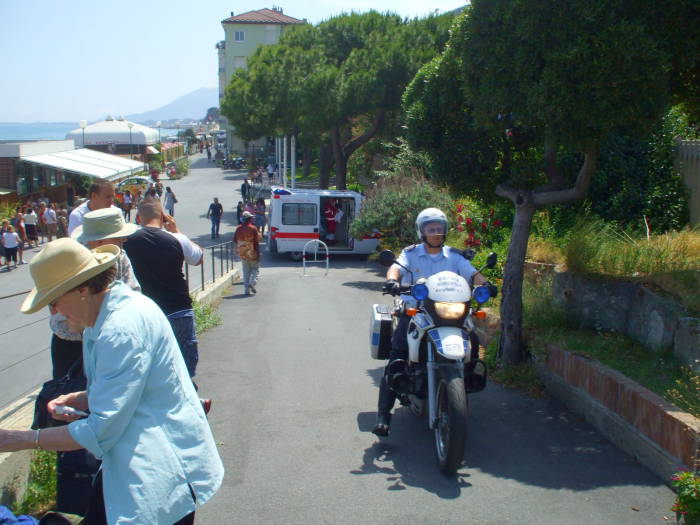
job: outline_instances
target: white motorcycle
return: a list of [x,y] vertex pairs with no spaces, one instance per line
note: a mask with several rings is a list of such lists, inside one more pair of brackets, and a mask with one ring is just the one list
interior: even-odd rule
[[[427,278],[420,278],[414,285],[400,287],[395,294],[410,294],[417,302],[417,307],[409,307],[401,299],[396,299],[393,307],[375,304],[372,311],[370,342],[372,358],[388,359],[391,346],[391,337],[400,316],[410,316],[407,333],[408,361],[399,359],[392,362],[385,371],[388,385],[395,392],[402,405],[408,406],[415,415],[422,417],[426,415],[426,402],[429,428],[434,431],[435,455],[441,471],[452,475],[460,466],[464,457],[467,429],[467,394],[479,392],[485,388],[487,372],[485,363],[478,358],[479,343],[473,320],[483,303],[496,296],[497,290],[494,285],[472,286],[462,277],[454,272],[444,271]],[[387,250],[380,254],[380,263],[387,267],[397,262],[392,252]],[[484,268],[493,268],[497,260],[496,253],[491,253]]]

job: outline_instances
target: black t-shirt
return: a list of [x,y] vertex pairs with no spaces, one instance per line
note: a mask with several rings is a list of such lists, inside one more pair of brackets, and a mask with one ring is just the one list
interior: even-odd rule
[[142,227],[129,237],[124,247],[129,258],[136,277],[141,285],[143,294],[151,298],[162,310],[167,315],[174,312],[193,308],[182,269],[184,260],[184,254],[178,239],[166,231],[153,227]]
[[211,203],[209,209],[209,214],[213,217],[219,217],[221,216],[223,212],[223,208],[221,204],[222,203]]

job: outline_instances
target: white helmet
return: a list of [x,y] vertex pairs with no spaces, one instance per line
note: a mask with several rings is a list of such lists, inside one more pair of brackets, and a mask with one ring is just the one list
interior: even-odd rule
[[418,214],[416,221],[416,231],[419,239],[424,240],[423,228],[426,224],[434,222],[442,223],[444,225],[445,235],[446,236],[448,228],[448,222],[445,214],[440,210],[436,208],[426,208]]

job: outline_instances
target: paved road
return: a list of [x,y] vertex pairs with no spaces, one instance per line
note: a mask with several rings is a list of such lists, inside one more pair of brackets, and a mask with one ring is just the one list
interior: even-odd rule
[[470,397],[470,424],[465,465],[454,478],[440,475],[433,460],[431,436],[422,422],[401,408],[395,416],[392,437],[382,442],[369,432],[374,420],[378,383],[384,363],[369,359],[368,332],[369,305],[383,300],[379,292],[384,269],[350,258],[333,258],[331,274],[325,278],[317,268],[310,277],[301,277],[300,265],[266,255],[256,297],[243,297],[241,287],[236,285],[218,308],[224,322],[200,337],[199,391],[215,398],[210,420],[227,470],[224,485],[214,499],[197,512],[201,523],[330,524],[447,524],[533,524],[537,525],[664,524],[674,497],[661,481],[616,448],[593,429],[554,400],[535,400],[492,383],[481,393]]
[[[25,297],[24,293],[33,287],[27,264],[9,272],[0,271],[0,306],[2,313],[0,321],[0,408],[14,401],[22,395],[34,389],[49,377],[51,372],[49,351],[51,334],[48,324],[48,312],[44,310],[31,315],[20,314],[19,308]],[[199,155],[191,158],[192,166],[191,174],[181,180],[167,181],[177,196],[176,219],[181,230],[204,247],[230,240],[235,220],[235,206],[240,198],[239,188],[245,172],[241,171],[224,171],[207,162],[206,156]],[[219,240],[210,239],[210,223],[206,216],[207,209],[214,196],[218,196],[225,209]],[[190,279],[191,290],[199,287],[201,282],[199,268],[195,268]],[[206,280],[210,280],[212,273],[210,252],[206,254],[204,267]],[[220,260],[218,250],[215,257],[217,275],[220,275]],[[39,250],[31,250],[25,253],[28,262]],[[20,294],[13,297],[6,297],[14,294]]]

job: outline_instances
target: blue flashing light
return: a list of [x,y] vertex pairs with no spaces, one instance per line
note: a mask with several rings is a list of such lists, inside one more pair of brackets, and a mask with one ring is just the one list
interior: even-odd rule
[[476,301],[481,304],[486,302],[491,298],[490,292],[487,286],[479,286],[474,289],[473,297]]
[[422,284],[417,284],[413,286],[411,294],[414,298],[420,301],[427,299],[429,295],[429,291],[427,285],[420,283]]

